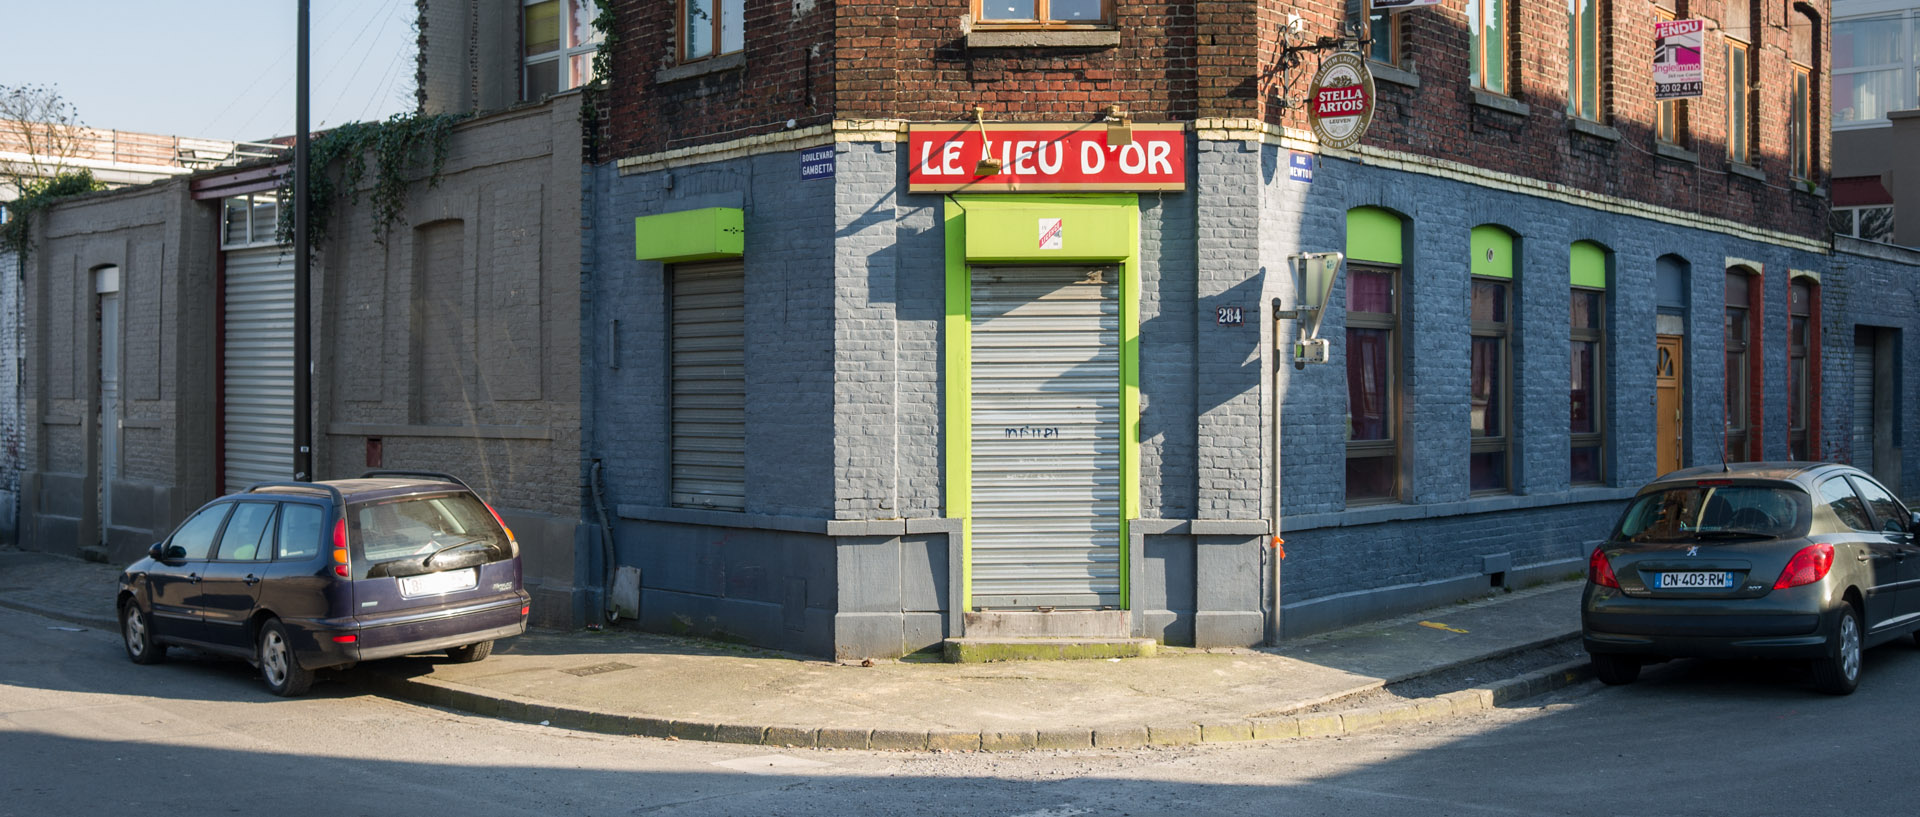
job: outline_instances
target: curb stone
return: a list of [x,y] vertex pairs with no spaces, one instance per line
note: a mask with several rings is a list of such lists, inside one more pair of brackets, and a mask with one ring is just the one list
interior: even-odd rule
[[1001,752],[1182,746],[1344,736],[1412,722],[1432,722],[1489,710],[1592,679],[1589,662],[1578,659],[1496,683],[1393,704],[1331,712],[1319,712],[1207,723],[1180,723],[1091,728],[1055,728],[1020,731],[965,732],[826,727],[817,728],[681,721],[643,716],[627,716],[531,701],[502,693],[485,693],[446,681],[362,671],[355,678],[378,692],[406,700],[502,719],[612,734],[781,747],[899,751],[968,751]]

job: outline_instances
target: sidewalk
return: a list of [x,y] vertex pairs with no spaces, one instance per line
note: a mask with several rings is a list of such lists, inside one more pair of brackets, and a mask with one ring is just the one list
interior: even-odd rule
[[[1386,685],[1570,639],[1577,634],[1579,581],[1557,583],[1301,640],[1273,649],[1198,650],[1167,648],[1151,659],[957,664],[912,660],[849,665],[752,648],[628,631],[535,632],[502,642],[485,662],[461,665],[426,657],[373,662],[333,677],[396,697],[514,720],[611,733],[772,745],[830,748],[996,750],[1120,747],[1339,735],[1406,721],[1427,721],[1487,708],[1586,679],[1584,660],[1428,698],[1407,699],[1380,691]],[[0,604],[117,632],[111,605],[119,568],[50,555],[0,550]],[[1351,710],[1341,703],[1358,698],[1366,704]]]

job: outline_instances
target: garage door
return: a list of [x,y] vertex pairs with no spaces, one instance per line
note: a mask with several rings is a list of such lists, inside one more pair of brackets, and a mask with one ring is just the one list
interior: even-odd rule
[[293,478],[293,254],[275,246],[226,252],[225,283],[223,402],[225,487],[230,492],[258,482]]
[[976,608],[1018,609],[1116,606],[1120,605],[1121,531],[1119,292],[1114,268],[1062,267],[975,267],[971,273],[972,516],[970,525],[972,596]]

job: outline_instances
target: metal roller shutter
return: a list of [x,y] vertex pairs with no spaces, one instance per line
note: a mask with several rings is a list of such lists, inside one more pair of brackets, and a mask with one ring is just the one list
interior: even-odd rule
[[1027,268],[979,267],[972,269],[972,469],[971,574],[974,606],[983,608],[1098,607],[1120,605],[1121,518],[1119,302],[1115,271],[1110,268]]
[[1870,474],[1874,472],[1874,394],[1875,348],[1870,335],[1867,343],[1856,343],[1853,356],[1852,407],[1852,465]]
[[674,267],[672,275],[672,357],[671,414],[672,436],[671,499],[674,505],[740,511],[745,509],[744,270],[739,261],[714,264],[687,264]]
[[225,488],[232,492],[257,482],[293,478],[293,255],[281,247],[274,246],[226,252],[225,285],[223,401]]

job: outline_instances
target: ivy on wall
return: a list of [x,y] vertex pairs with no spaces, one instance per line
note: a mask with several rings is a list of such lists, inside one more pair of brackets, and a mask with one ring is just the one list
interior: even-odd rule
[[[403,222],[411,184],[423,176],[430,189],[439,185],[452,128],[467,115],[402,113],[381,122],[349,123],[314,136],[309,147],[308,224],[310,247],[321,247],[329,233],[333,205],[343,199],[357,205],[364,191],[372,206],[374,241],[383,245],[394,224]],[[281,208],[276,237],[285,244],[293,241],[293,209]],[[293,177],[290,173],[281,180],[281,200],[293,199]],[[372,162],[372,183],[363,191],[370,158]]]
[[106,185],[96,180],[89,170],[82,170],[62,172],[49,178],[21,180],[19,197],[7,204],[8,220],[0,226],[0,250],[14,253],[23,265],[31,249],[30,222],[34,217],[62,199],[106,189]]
[[592,23],[602,39],[594,54],[592,66],[593,79],[583,86],[580,120],[589,161],[596,162],[600,137],[600,125],[604,117],[607,92],[613,69],[613,55],[618,42],[612,0],[594,0],[597,13]]

